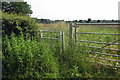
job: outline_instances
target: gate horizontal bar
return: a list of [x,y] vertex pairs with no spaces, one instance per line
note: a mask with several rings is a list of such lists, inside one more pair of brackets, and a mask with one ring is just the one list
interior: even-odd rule
[[76,25],[120,25],[120,23],[76,23]]
[[60,40],[57,38],[51,38],[43,37],[40,39],[47,39],[56,40]]
[[116,34],[108,33],[95,33],[83,32],[76,32],[76,34],[95,34],[106,35],[120,35],[120,34]]
[[120,61],[108,59],[97,57],[92,56],[88,56],[88,57],[101,59],[102,60],[112,61],[116,62],[120,62]]
[[120,55],[118,55],[110,54],[106,53],[94,52],[89,51],[88,53],[95,53],[104,55],[116,57],[120,57]]
[[[97,62],[98,65],[99,64],[112,67],[119,68],[120,68],[120,66],[109,64],[104,63],[100,62]],[[97,63],[93,61],[88,61],[88,62],[95,63]]]
[[82,47],[86,47],[93,48],[102,49],[115,51],[120,51],[119,49],[111,49],[98,47],[90,46],[80,46]]
[[103,42],[99,42],[89,41],[80,40],[76,40],[76,42],[83,42],[92,43],[105,44],[116,45],[120,45],[120,44],[116,44]]
[[62,31],[53,31],[43,30],[39,31],[41,32],[45,32],[56,33],[60,33]]

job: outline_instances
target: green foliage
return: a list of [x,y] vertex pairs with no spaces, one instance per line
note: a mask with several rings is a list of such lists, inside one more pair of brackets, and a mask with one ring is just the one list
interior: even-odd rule
[[51,23],[52,21],[48,19],[37,19],[37,22],[40,23]]
[[52,75],[54,77],[58,77],[59,75],[59,63],[56,61],[58,61],[56,57],[52,54],[52,51],[51,51],[49,46],[45,45],[44,42],[37,42],[36,40],[32,40],[30,39],[24,40],[24,37],[22,35],[18,37],[15,37],[13,33],[10,37],[8,36],[3,37],[3,78],[34,78],[32,77],[36,78],[40,78],[41,76],[44,77],[49,77],[48,74]]
[[6,2],[2,2],[2,11],[9,13],[13,13],[17,14],[26,15],[32,14],[32,11],[30,10],[30,6],[31,5],[27,4],[27,2],[8,2],[10,3]]
[[[23,35],[17,36],[16,37],[14,33],[11,34],[13,35],[3,37],[3,41],[2,45],[3,49],[3,61],[3,78],[100,78],[104,77],[106,78],[110,78],[112,77],[117,78],[117,74],[115,71],[108,67],[104,67],[100,68],[102,66],[98,65],[95,65],[89,62],[86,62],[87,57],[86,59],[87,54],[80,51],[85,50],[80,47],[76,47],[74,46],[71,48],[68,46],[65,47],[65,49],[64,53],[61,53],[58,46],[59,42],[47,40],[41,40],[39,43],[33,36],[33,39],[27,38],[25,40]],[[111,74],[110,73],[111,70],[113,74],[115,75]]]
[[1,13],[2,15],[2,26],[3,34],[11,35],[12,31],[13,32],[18,35],[22,33],[29,33],[30,35],[34,35],[34,34],[37,30],[37,25],[35,20],[27,16],[19,16],[15,14],[10,13],[12,14],[4,13],[5,12]]
[[85,23],[90,23],[91,22],[91,18],[88,18],[87,22]]

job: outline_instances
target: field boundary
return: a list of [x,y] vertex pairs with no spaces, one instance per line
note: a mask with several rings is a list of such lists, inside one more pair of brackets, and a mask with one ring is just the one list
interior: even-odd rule
[[[89,54],[93,53],[97,53],[97,54],[109,56],[116,57],[119,59],[120,58],[120,54],[116,55],[112,54],[104,53],[99,52],[99,50],[103,49],[107,50],[116,51],[119,53],[120,53],[120,49],[112,49],[104,48],[110,46],[111,45],[115,45],[120,46],[120,44],[118,43],[117,45],[117,41],[118,42],[120,42],[120,39],[114,41],[110,43],[106,42],[92,41],[81,40],[77,40],[77,34],[86,34],[90,35],[88,34],[99,35],[114,35],[112,36],[116,35],[120,36],[120,34],[110,33],[97,33],[91,32],[93,33],[87,32],[77,32],[77,28],[81,25],[119,25],[119,23],[75,23],[77,24],[70,23],[70,27],[69,25],[70,29],[69,27],[70,31],[68,32],[72,32],[72,26],[74,29],[73,33],[69,33],[70,35],[69,39],[70,37],[70,42],[71,42],[73,38],[74,41],[76,45],[78,43],[76,42],[89,43],[93,43],[102,44],[106,44],[106,45],[101,47],[89,46],[85,46],[84,47],[93,48],[96,50],[85,52]],[[118,63],[120,63],[120,60],[115,60],[109,59],[98,57],[92,56],[90,56],[88,57],[95,58],[108,61],[110,62],[110,61]],[[116,66],[119,68],[120,66]],[[82,47],[84,46],[82,46],[80,46]]]

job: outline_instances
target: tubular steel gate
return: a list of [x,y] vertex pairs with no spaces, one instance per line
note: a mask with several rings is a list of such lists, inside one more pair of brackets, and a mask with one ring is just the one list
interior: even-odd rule
[[[46,30],[41,30],[40,33],[40,38],[43,39],[56,40],[61,40],[62,48],[62,52],[64,52],[64,32],[62,31],[58,31]],[[50,33],[57,34],[59,35],[55,35],[54,38],[49,36],[45,36],[44,33]]]
[[[98,33],[84,32],[77,32],[77,28],[81,25],[117,25],[117,23],[84,23],[74,24],[70,23],[70,28],[69,29],[70,31],[68,32],[72,32],[72,27],[74,27],[74,41],[76,44],[80,42],[83,43],[94,43],[101,44],[105,44],[105,45],[101,47],[89,46],[84,45],[86,46],[84,47],[90,48],[94,48],[94,50],[92,51],[87,51],[86,53],[90,54],[88,53],[94,53],[102,55],[110,56],[115,57],[118,59],[116,60],[103,58],[99,57],[92,56],[88,56],[92,58],[97,58],[98,59],[107,61],[111,62],[115,62],[118,64],[113,67],[115,67],[120,68],[120,49],[114,49],[104,48],[110,46],[111,45],[115,45],[120,46],[120,44],[117,42],[120,42],[120,37],[118,37],[118,39],[110,43],[108,42],[103,42],[91,41],[81,40],[77,40],[77,35],[80,34],[86,34],[101,35],[114,35],[112,36],[116,35],[120,36],[120,34],[116,34],[106,33]],[[99,50],[101,50],[101,49],[113,51],[117,51],[117,54],[113,54],[105,53],[100,52]],[[71,42],[73,37],[72,36],[68,36],[70,37],[70,42]],[[72,35],[72,33],[69,34]],[[113,65],[108,65],[111,66]]]

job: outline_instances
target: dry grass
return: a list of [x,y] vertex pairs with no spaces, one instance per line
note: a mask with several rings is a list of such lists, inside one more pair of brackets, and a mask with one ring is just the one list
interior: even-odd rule
[[65,22],[57,22],[55,23],[46,24],[42,23],[37,24],[40,26],[40,30],[41,28],[50,29],[61,29],[69,27],[67,26],[69,25]]

